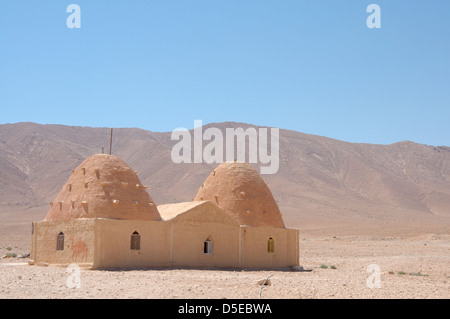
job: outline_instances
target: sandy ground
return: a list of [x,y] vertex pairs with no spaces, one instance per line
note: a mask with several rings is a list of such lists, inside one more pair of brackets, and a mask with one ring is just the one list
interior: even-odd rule
[[[262,299],[284,298],[320,299],[327,298],[384,298],[445,298],[450,299],[450,229],[441,232],[421,233],[420,229],[408,234],[384,235],[333,235],[317,232],[309,234],[303,232],[300,239],[300,264],[310,272],[270,270],[257,271],[243,270],[160,269],[148,270],[104,271],[80,269],[80,287],[71,288],[75,282],[70,280],[76,274],[68,271],[67,267],[28,265],[28,258],[0,258],[0,298],[179,298],[198,299],[217,298],[258,299],[261,294]],[[5,230],[9,229],[4,223],[0,237],[0,257],[9,252],[14,252],[18,255],[29,252],[29,227],[24,225],[16,227],[17,232]],[[257,282],[270,276],[271,285],[262,287]],[[371,265],[379,268],[379,283],[376,279],[377,273]]]

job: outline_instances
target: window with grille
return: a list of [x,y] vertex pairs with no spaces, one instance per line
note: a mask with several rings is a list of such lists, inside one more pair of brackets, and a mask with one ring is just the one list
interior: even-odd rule
[[140,236],[138,232],[136,230],[131,236],[130,249],[133,250],[140,250]]
[[274,240],[271,236],[268,240],[267,245],[267,251],[270,253],[274,253]]
[[60,232],[57,236],[57,245],[56,250],[60,251],[64,250],[64,236],[63,232]]

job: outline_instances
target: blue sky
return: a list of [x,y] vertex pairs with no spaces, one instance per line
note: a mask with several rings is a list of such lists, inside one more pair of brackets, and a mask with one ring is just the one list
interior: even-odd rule
[[[433,145],[450,145],[450,0],[414,1],[364,1],[236,0],[84,1],[80,0],[30,1],[3,1],[0,8],[0,124],[30,121],[40,123],[105,127],[137,127],[153,131],[170,131],[179,127],[192,128],[196,119],[204,123],[232,121],[284,128],[354,142],[388,144],[404,140]],[[73,2],[81,7],[81,29],[68,29],[66,7]],[[373,2],[381,7],[381,29],[368,29],[366,7]]]

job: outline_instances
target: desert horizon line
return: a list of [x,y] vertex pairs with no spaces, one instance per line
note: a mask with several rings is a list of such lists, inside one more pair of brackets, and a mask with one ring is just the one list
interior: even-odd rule
[[[328,139],[345,143],[354,144],[379,145],[386,146],[393,145],[401,143],[410,143],[428,146],[437,147],[441,147],[450,148],[450,145],[442,145],[422,143],[407,139],[400,140],[396,142],[388,143],[362,142],[355,142],[319,134],[313,133],[308,133],[294,129],[278,127],[278,126],[254,124],[245,122],[235,121],[223,121],[221,122],[209,122],[201,126],[204,127],[209,127],[215,124],[223,125],[228,123],[240,125],[245,125],[250,127],[254,127],[277,128],[282,131],[294,132],[311,136],[315,136]],[[74,127],[81,128],[104,129],[134,129],[141,130],[153,133],[166,134],[171,134],[173,130],[175,130],[179,127],[174,127],[172,131],[154,131],[149,129],[136,126],[105,126],[101,125],[97,126],[85,125],[78,125],[55,123],[42,123],[31,121],[21,121],[19,122],[12,122],[0,123],[0,127],[4,125],[9,125],[32,124],[42,126],[53,126]],[[190,128],[186,128],[190,131],[194,131],[195,127]]]

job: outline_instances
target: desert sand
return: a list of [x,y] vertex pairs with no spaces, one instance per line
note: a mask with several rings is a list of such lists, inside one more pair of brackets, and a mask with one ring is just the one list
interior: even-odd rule
[[[450,230],[446,227],[417,226],[408,228],[368,227],[364,230],[361,225],[357,231],[353,228],[335,230],[331,227],[310,229],[300,229],[300,265],[308,271],[279,270],[221,269],[212,270],[194,269],[99,270],[80,269],[80,288],[70,288],[67,283],[70,274],[66,266],[48,266],[28,265],[28,258],[1,258],[0,263],[0,299],[53,298],[76,299],[93,298],[212,299],[259,299],[315,299],[341,298],[370,299],[450,298]],[[10,252],[19,255],[28,253],[30,248],[30,221],[41,218],[34,213],[9,214],[2,212],[0,216],[0,256]],[[374,264],[380,268],[379,287],[368,288],[367,281],[373,273],[368,271],[368,267]],[[270,277],[270,285],[262,287],[257,282]]]

